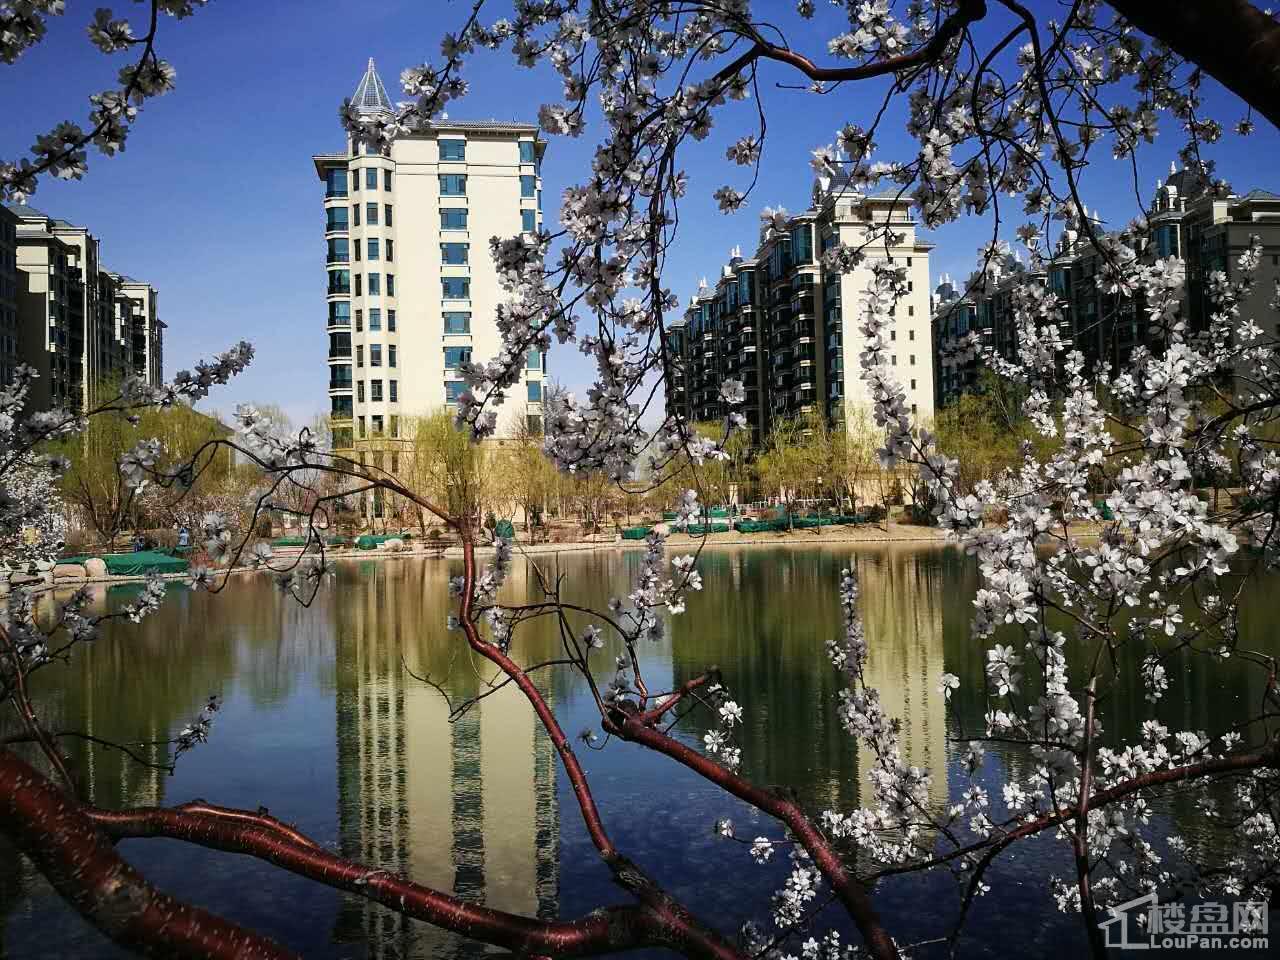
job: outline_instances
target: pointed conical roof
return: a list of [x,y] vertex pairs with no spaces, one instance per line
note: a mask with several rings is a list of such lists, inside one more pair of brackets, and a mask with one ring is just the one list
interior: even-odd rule
[[373,58],[369,58],[366,72],[360,81],[351,99],[353,106],[362,113],[393,112],[392,105],[385,88],[376,70]]

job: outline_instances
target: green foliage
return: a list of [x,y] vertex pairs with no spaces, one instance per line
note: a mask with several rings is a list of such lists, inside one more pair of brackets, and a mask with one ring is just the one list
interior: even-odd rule
[[453,517],[477,517],[487,502],[488,479],[493,474],[488,468],[488,452],[485,446],[473,443],[466,433],[458,429],[449,411],[442,409],[426,416],[410,419],[404,427],[412,439],[412,450],[403,479],[415,493],[437,504]]
[[[61,482],[61,495],[84,524],[92,528],[104,545],[128,527],[166,526],[188,511],[183,507],[214,495],[230,485],[243,486],[245,481],[236,470],[229,449],[208,445],[228,435],[230,430],[215,419],[198,412],[181,402],[167,408],[147,408],[130,415],[114,412],[92,416],[84,433],[49,444],[49,453],[66,457],[71,465]],[[119,463],[140,441],[158,438],[164,450],[156,469],[163,471],[191,465],[184,475],[189,483],[162,490],[153,484],[140,491],[130,490],[123,481]]]
[[1039,457],[1044,457],[1056,442],[1041,435],[1022,413],[1025,391],[985,370],[976,391],[962,394],[955,402],[939,410],[935,416],[934,430],[939,450],[959,462],[958,480],[961,491],[970,492],[980,481],[993,479],[1007,470],[1016,470],[1022,462],[1021,447],[1028,442]]

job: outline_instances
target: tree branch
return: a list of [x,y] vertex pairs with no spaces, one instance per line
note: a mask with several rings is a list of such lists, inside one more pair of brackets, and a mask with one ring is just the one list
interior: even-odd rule
[[1167,45],[1177,54],[1205,71],[1280,128],[1280,23],[1246,0],[1181,0],[1172,4],[1166,0],[1108,0],[1110,6],[1140,30]]
[[149,956],[174,956],[223,960],[292,960],[297,956],[263,936],[248,931],[207,911],[185,904],[155,889],[117,853],[113,845],[75,801],[58,790],[41,774],[11,751],[0,747],[0,831],[25,853],[63,898],[100,931],[116,943]]

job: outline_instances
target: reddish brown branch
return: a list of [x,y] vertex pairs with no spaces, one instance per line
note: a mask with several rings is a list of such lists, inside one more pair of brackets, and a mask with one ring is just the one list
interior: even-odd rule
[[636,716],[637,720],[647,725],[654,725],[667,713],[675,708],[684,699],[695,690],[712,683],[719,682],[720,675],[718,669],[713,667],[705,673],[687,681],[675,691],[667,696],[661,704]]
[[616,855],[617,851],[606,832],[585,775],[568,739],[540,691],[519,665],[494,645],[484,641],[472,620],[474,605],[474,588],[476,576],[474,540],[470,528],[459,524],[464,556],[463,594],[461,600],[459,620],[471,648],[494,664],[517,685],[533,708],[557,752],[573,790],[590,837],[600,854],[606,858]]
[[857,926],[871,954],[879,960],[897,960],[898,951],[871,902],[867,889],[860,880],[848,872],[843,862],[797,804],[775,793],[760,788],[682,743],[641,722],[638,716],[616,707],[605,719],[603,729],[619,738],[646,746],[669,757],[735,796],[784,823],[809,854]]
[[357,894],[407,916],[459,933],[466,937],[522,953],[583,956],[644,946],[667,945],[684,947],[691,955],[722,956],[719,952],[699,950],[666,922],[668,918],[644,904],[607,908],[573,921],[542,921],[474,904],[332,854],[305,837],[299,842],[280,833],[273,817],[268,825],[258,825],[259,815],[220,808],[209,814],[198,804],[176,809],[148,808],[114,811],[86,808],[86,816],[113,838],[161,837],[181,840],[212,849],[252,856],[327,886]]
[[683,943],[685,951],[727,960],[742,956],[736,949],[664,891],[635,864],[619,852],[608,835],[585,774],[568,739],[545,698],[524,669],[497,646],[484,641],[472,619],[475,611],[474,592],[476,579],[475,548],[472,528],[465,523],[457,525],[463,548],[464,570],[459,620],[470,647],[498,667],[524,694],[550,738],[572,787],[584,822],[595,846],[617,882],[658,918],[672,943]]
[[116,943],[147,956],[176,956],[214,960],[283,960],[297,956],[268,939],[203,910],[181,902],[155,889],[124,859],[75,800],[56,789],[51,782],[11,751],[0,748],[0,830],[28,857],[65,900],[98,929]]
[[914,68],[939,60],[952,40],[959,36],[969,25],[982,19],[986,14],[986,0],[960,0],[957,10],[944,21],[929,41],[915,51],[895,57],[854,67],[821,67],[802,54],[788,48],[768,43],[754,30],[750,30],[753,46],[716,74],[715,81],[719,81],[734,76],[758,59],[768,59],[784,63],[796,68],[812,81],[823,82],[856,81],[883,76]]

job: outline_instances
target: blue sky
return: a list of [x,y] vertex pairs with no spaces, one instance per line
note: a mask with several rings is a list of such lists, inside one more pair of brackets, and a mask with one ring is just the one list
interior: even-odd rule
[[[470,4],[392,0],[356,5],[318,0],[216,0],[184,22],[163,19],[159,50],[177,69],[177,90],[146,105],[123,154],[111,159],[90,153],[90,172],[82,182],[43,183],[32,205],[92,229],[100,238],[106,265],[157,285],[166,331],[166,376],[243,338],[254,342],[258,355],[251,369],[213,397],[212,406],[223,411],[242,401],[277,403],[298,422],[327,409],[322,186],[313,173],[311,154],[339,149],[344,140],[336,112],[373,56],[394,100],[401,68],[437,55],[440,34],[460,24]],[[684,301],[704,274],[712,280],[734,244],[753,250],[760,207],[780,204],[794,211],[807,206],[812,180],[807,160],[811,148],[829,142],[842,122],[867,122],[877,102],[863,86],[843,96],[815,97],[773,86],[796,76],[774,64],[761,72],[769,129],[760,183],[747,209],[728,217],[717,212],[710,193],[724,182],[742,186],[742,170],[724,160],[725,145],[749,130],[756,105],[735,105],[708,140],[683,154],[690,185],[666,279]],[[0,92],[11,107],[0,133],[0,157],[21,156],[37,134],[64,117],[83,121],[88,94],[111,86],[122,59],[105,57],[90,46],[84,32],[92,5],[69,4],[73,12],[54,22],[48,38],[13,66],[0,68]],[[550,68],[521,69],[506,52],[481,54],[464,70],[472,92],[449,111],[455,119],[535,119],[539,104],[560,100],[559,84]],[[1276,156],[1276,132],[1264,129],[1243,144],[1229,140],[1216,152],[1221,171],[1241,191],[1257,186],[1280,190],[1280,180],[1261,159]],[[546,218],[553,227],[562,189],[585,176],[599,124],[577,140],[552,138],[543,167]],[[1085,202],[1110,224],[1121,225],[1136,213],[1128,166],[1104,161],[1089,172]],[[936,244],[930,271],[964,276],[990,232],[989,221],[968,219],[926,236]],[[1144,199],[1169,165],[1178,141],[1167,135],[1144,153],[1139,180]],[[585,387],[592,372],[575,350],[560,348],[550,356],[551,375],[574,388]],[[880,140],[883,158],[910,157],[900,118],[889,117]],[[791,36],[793,45],[824,59],[825,35],[818,24]],[[1207,104],[1229,125],[1243,113],[1233,98],[1210,89]],[[120,13],[139,14],[143,7],[120,3]]]

